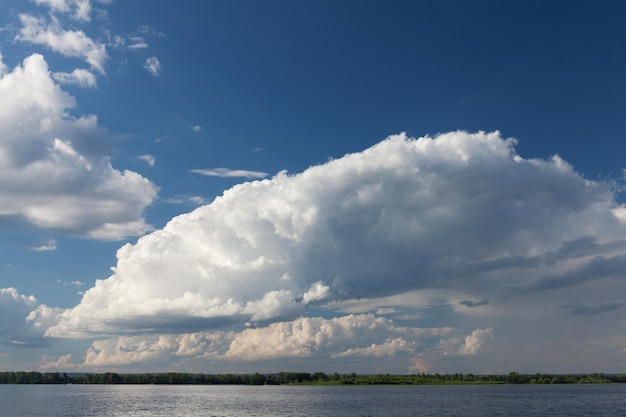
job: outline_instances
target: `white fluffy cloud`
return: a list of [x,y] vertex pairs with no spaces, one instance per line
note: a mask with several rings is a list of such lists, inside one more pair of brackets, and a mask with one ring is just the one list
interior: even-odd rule
[[52,75],[54,79],[58,82],[62,84],[76,84],[82,87],[96,87],[96,80],[95,75],[91,72],[87,70],[83,69],[76,69],[71,73],[57,72]]
[[458,353],[459,355],[468,356],[473,356],[477,354],[483,345],[491,340],[493,336],[492,337],[493,328],[488,328],[484,329],[477,329],[473,331],[470,335],[466,336],[464,340],[464,344],[459,348]]
[[108,57],[105,45],[101,43],[96,42],[90,38],[82,31],[67,30],[63,29],[59,21],[53,16],[48,20],[21,13],[20,18],[22,25],[20,32],[17,39],[24,41],[46,46],[51,50],[59,53],[65,56],[83,59],[94,69],[101,74],[105,74],[104,64]]
[[[75,337],[158,332],[183,333],[251,322],[268,323],[294,318],[304,309],[315,309],[321,302],[380,297],[437,289],[475,300],[492,300],[544,292],[553,288],[572,289],[585,284],[612,285],[626,263],[619,255],[626,245],[623,239],[626,229],[608,184],[584,179],[558,156],[549,160],[525,159],[515,153],[515,140],[502,138],[498,132],[469,134],[461,131],[416,139],[396,135],[360,153],[351,154],[292,176],[282,173],[270,179],[237,185],[207,205],[173,219],[163,228],[119,249],[114,274],[86,292],[80,304],[62,315],[60,323],[49,331],[50,335]],[[454,353],[471,354],[487,336],[478,332]],[[392,337],[369,347],[372,352],[399,345]],[[464,306],[465,310],[485,310]]]
[[409,355],[418,350],[428,350],[430,345],[434,347],[439,337],[460,333],[454,328],[414,328],[399,326],[390,320],[372,315],[349,315],[332,319],[312,318],[300,318],[293,321],[273,323],[265,327],[233,331],[201,332],[179,335],[127,336],[95,341],[87,353],[81,367],[87,369],[93,369],[132,364],[166,362],[174,358],[197,358],[226,361],[238,361],[279,360],[283,358],[347,358],[353,356],[367,356],[380,357],[401,354]]
[[67,112],[75,105],[75,99],[57,85],[51,77],[46,61],[41,55],[33,54],[11,72],[5,72],[0,79],[0,96],[4,97],[0,104],[0,174],[4,180],[0,183],[0,216],[17,216],[41,228],[60,230],[87,237],[102,239],[115,239],[143,234],[150,229],[142,217],[143,209],[155,199],[157,189],[151,182],[132,171],[119,171],[113,168],[107,154],[106,132],[97,124],[97,118],[91,115],[75,118]]

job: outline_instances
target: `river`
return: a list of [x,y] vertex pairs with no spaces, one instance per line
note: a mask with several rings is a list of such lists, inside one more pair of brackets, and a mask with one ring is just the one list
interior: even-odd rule
[[452,386],[244,386],[202,385],[173,386],[169,385],[0,385],[0,415],[8,417],[28,416],[33,417],[167,416],[262,417],[354,417],[376,416],[397,417],[414,416],[433,417],[437,416],[480,417],[510,416],[541,417],[559,416],[576,417],[600,416],[607,417],[626,415],[626,384],[598,384],[594,385],[474,385]]

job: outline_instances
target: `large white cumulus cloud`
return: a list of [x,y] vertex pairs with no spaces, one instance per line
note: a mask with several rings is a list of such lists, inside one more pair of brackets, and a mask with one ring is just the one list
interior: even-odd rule
[[87,237],[103,239],[115,239],[143,234],[151,228],[143,219],[142,210],[155,199],[157,187],[135,172],[114,170],[107,155],[106,132],[98,126],[96,116],[73,117],[67,111],[76,105],[74,98],[60,88],[51,77],[46,61],[41,55],[33,54],[11,72],[5,68],[0,74],[0,174],[0,216],[17,216],[41,228],[60,230]]
[[[63,313],[59,325],[49,330],[49,335],[80,336],[162,331],[185,332],[248,322],[273,322],[295,317],[305,308],[312,308],[324,301],[377,297],[424,289],[452,289],[472,294],[479,300],[498,294],[503,296],[582,284],[589,280],[612,279],[626,264],[617,253],[624,248],[624,225],[608,184],[586,180],[558,156],[549,160],[525,159],[515,153],[515,140],[502,138],[498,132],[472,134],[460,131],[416,139],[397,134],[366,150],[308,169],[297,176],[281,173],[271,179],[239,184],[211,203],[171,220],[166,227],[120,249],[114,274],[85,293],[80,305]],[[486,336],[477,334],[462,352],[470,355]],[[384,347],[402,348],[402,342],[389,339]]]

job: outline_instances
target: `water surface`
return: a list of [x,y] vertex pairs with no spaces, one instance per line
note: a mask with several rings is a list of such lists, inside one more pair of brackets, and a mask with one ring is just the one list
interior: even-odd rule
[[158,385],[0,385],[0,416],[54,417],[149,416],[181,416],[250,417],[254,416],[299,417],[408,416],[439,417],[443,416],[476,417],[514,416],[539,417],[564,416],[571,417],[596,416],[609,417],[626,415],[626,384],[600,384],[596,385],[481,385],[459,386],[245,386],[201,385],[178,386]]

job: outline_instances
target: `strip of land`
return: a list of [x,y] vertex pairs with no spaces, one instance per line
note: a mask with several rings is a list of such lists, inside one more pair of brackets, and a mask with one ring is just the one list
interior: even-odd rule
[[373,375],[341,374],[337,373],[329,374],[322,372],[309,373],[303,372],[281,372],[274,374],[215,374],[165,373],[121,374],[112,372],[100,373],[92,373],[20,372],[0,372],[0,384],[169,384],[206,385],[368,385],[444,385],[477,384],[569,384],[626,383],[626,374],[606,374],[602,373],[584,374],[522,374],[514,372],[504,375],[447,374]]

